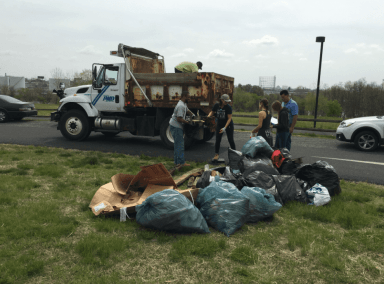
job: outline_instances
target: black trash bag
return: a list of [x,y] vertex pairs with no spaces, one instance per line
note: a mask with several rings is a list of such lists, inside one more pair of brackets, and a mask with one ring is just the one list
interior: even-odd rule
[[294,175],[298,170],[301,166],[301,165],[296,163],[292,160],[288,159],[285,159],[279,169],[280,174],[285,175]]
[[287,148],[284,148],[280,149],[280,151],[281,153],[285,159],[292,159],[292,155],[291,155],[289,150]]
[[136,222],[141,225],[148,228],[177,233],[210,233],[207,223],[200,211],[184,196],[175,190],[171,189],[167,189],[162,191],[155,193],[147,198],[142,204],[136,206]]
[[277,186],[277,190],[283,202],[283,204],[287,203],[289,201],[296,201],[301,202],[306,204],[308,203],[308,199],[305,193],[305,192],[297,181],[295,177],[296,176],[286,175],[275,175],[273,176],[272,176]]
[[229,167],[225,167],[221,177],[220,178],[221,181],[223,181],[234,184],[240,191],[245,185],[244,179],[243,179],[241,174],[236,174],[234,175],[231,171]]
[[274,180],[271,175],[269,175],[261,171],[254,171],[246,174],[244,177],[245,182],[248,187],[258,187],[263,189],[268,193],[273,195],[276,201],[280,203],[280,204],[284,204],[278,192],[275,181]]
[[210,172],[210,170],[208,171],[204,171],[204,172],[197,182],[196,185],[197,188],[203,188],[207,187],[210,183],[211,170]]
[[[267,161],[264,159],[252,159],[243,158],[239,163],[239,167],[241,172],[245,175],[251,172],[256,171],[261,171],[267,174],[272,175],[278,175],[280,174],[278,170],[274,167],[271,160]],[[268,162],[270,161],[271,163]]]
[[341,193],[340,183],[339,178],[333,167],[324,161],[318,161],[310,165],[305,165],[300,168],[295,174],[296,178],[298,178],[307,182],[310,188],[314,186],[317,182],[327,188],[330,195],[331,196],[337,195]]
[[232,171],[236,173],[236,172],[240,170],[238,165],[239,161],[243,158],[243,156],[242,152],[234,150],[230,148],[228,148],[228,151],[229,165]]
[[305,192],[311,188],[307,182],[298,178],[296,178],[296,180],[299,184],[303,190]]

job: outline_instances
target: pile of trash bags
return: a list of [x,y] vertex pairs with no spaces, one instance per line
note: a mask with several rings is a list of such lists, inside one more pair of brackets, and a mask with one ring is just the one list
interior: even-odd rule
[[196,199],[172,189],[166,189],[155,193],[146,198],[142,204],[136,206],[136,221],[144,227],[171,232],[184,233],[209,233],[209,226],[229,236],[239,229],[246,223],[255,223],[269,218],[283,206],[289,202],[298,202],[309,205],[322,206],[330,202],[332,196],[339,194],[341,190],[338,176],[334,168],[325,161],[318,161],[312,164],[303,165],[300,158],[294,160],[287,149],[272,149],[263,137],[253,137],[238,151],[228,148],[229,166],[206,169],[195,186],[199,189]]

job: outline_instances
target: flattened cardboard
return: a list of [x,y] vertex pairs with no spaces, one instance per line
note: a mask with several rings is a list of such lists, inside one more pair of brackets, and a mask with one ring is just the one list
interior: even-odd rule
[[202,175],[202,173],[205,171],[202,169],[194,169],[184,174],[175,180],[176,185],[178,186],[185,182],[189,177],[194,176],[194,177]]
[[[199,192],[199,188],[187,188],[189,189],[181,190],[176,190],[190,200],[194,204],[196,204],[196,200]],[[191,194],[193,198],[193,200],[192,201]]]
[[[137,192],[131,192],[126,195],[122,195],[117,192],[113,187],[113,183],[108,183],[108,184],[101,186],[94,196],[89,206],[92,210],[92,211],[96,216],[102,213],[104,214],[112,212],[118,211],[122,208],[127,207],[127,213],[135,213],[135,206],[143,203],[146,198],[155,193],[167,189],[173,189],[173,186],[149,185],[147,187],[143,193]],[[105,206],[105,209],[100,206],[101,203],[108,204],[111,206],[109,207]]]
[[119,173],[115,175],[111,178],[114,189],[119,193],[124,195],[125,193],[126,195],[127,191],[129,185],[135,176],[136,175],[132,175]]
[[112,205],[106,201],[104,201],[97,204],[92,208],[92,212],[97,216],[103,212],[110,212],[114,211],[114,209]]
[[146,188],[148,184],[160,185],[167,186],[174,186],[176,189],[176,185],[172,177],[168,171],[162,163],[153,165],[140,167],[142,170],[135,176],[129,185],[127,191],[131,190],[135,191]]

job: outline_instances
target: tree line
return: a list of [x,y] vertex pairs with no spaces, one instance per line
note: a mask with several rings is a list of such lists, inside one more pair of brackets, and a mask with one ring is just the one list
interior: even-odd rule
[[[323,86],[319,93],[317,115],[322,116],[348,118],[368,116],[384,115],[384,91],[383,86],[372,83],[367,83],[365,79],[361,79],[353,82],[340,83],[331,87]],[[233,105],[234,111],[243,112],[253,112],[258,111],[258,106],[260,99],[267,98],[270,105],[276,100],[282,101],[278,92],[271,94],[264,94],[264,92],[259,86],[243,85],[238,84],[234,91],[234,101]],[[306,92],[298,92],[298,94],[292,93],[291,96],[298,103],[299,109],[299,115],[314,115],[316,102],[316,90],[306,90]]]

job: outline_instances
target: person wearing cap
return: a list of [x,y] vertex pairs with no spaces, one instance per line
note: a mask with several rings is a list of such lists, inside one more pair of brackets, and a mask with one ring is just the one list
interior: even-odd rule
[[197,63],[187,62],[183,62],[179,64],[175,67],[175,73],[192,73],[197,72],[202,69],[203,64],[199,61]]
[[174,161],[176,167],[185,166],[191,166],[185,163],[184,150],[184,142],[183,123],[189,124],[189,122],[185,120],[187,112],[189,112],[193,118],[195,116],[194,113],[189,110],[187,106],[190,95],[188,91],[183,91],[180,99],[174,110],[173,114],[169,122],[170,126],[170,130],[174,141]]
[[234,126],[232,118],[232,109],[230,105],[231,101],[228,94],[223,94],[221,97],[219,102],[215,104],[212,110],[207,117],[214,116],[217,118],[216,132],[215,153],[213,160],[219,160],[219,153],[221,140],[224,132],[226,132],[229,144],[232,149],[236,150],[234,139]]

